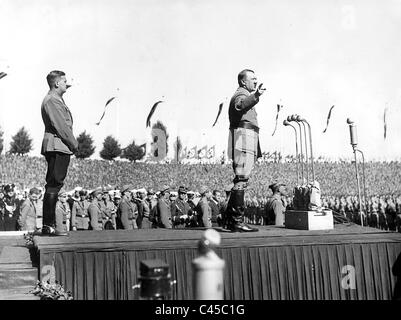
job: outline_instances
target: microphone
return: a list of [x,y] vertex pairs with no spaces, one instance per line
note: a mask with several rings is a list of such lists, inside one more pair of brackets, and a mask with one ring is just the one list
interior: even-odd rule
[[350,137],[351,145],[354,147],[356,147],[358,143],[357,138],[357,131],[356,126],[353,121],[349,118],[347,120],[347,124],[349,124],[350,133]]

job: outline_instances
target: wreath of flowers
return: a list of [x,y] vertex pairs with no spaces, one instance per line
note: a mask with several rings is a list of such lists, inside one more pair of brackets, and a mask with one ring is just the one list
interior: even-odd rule
[[50,282],[49,281],[45,282],[37,281],[37,284],[35,288],[28,293],[30,293],[40,297],[41,300],[74,300],[70,291],[65,291],[63,287],[62,287],[56,280],[54,284],[50,284]]

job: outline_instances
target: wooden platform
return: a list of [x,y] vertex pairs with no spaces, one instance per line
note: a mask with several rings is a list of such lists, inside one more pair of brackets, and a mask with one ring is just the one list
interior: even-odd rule
[[[335,225],[335,229],[314,231],[288,229],[272,226],[259,226],[259,231],[252,233],[231,233],[221,232],[221,244],[215,252],[226,261],[224,289],[226,299],[392,299],[400,278],[397,274],[401,251],[401,234],[349,224],[347,225]],[[50,274],[72,292],[75,299],[139,299],[138,295],[131,287],[137,283],[140,261],[147,259],[162,259],[169,264],[172,276],[178,282],[173,291],[173,299],[192,299],[192,260],[198,256],[197,245],[204,229],[152,229],[127,231],[116,230],[94,231],[75,231],[64,237],[35,237],[34,241],[40,258],[40,277],[49,277]],[[344,266],[355,267],[356,288],[344,289],[342,283]]]

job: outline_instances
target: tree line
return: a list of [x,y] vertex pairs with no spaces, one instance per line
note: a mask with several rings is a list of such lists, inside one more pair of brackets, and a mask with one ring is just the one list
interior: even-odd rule
[[[127,146],[123,148],[116,138],[110,135],[103,140],[103,147],[99,154],[102,159],[107,160],[114,160],[118,157],[135,162],[144,158],[146,153],[146,150],[143,145],[137,145],[134,140]],[[10,144],[10,148],[6,153],[23,155],[28,154],[33,148],[33,140],[30,136],[26,128],[22,126],[12,138]],[[76,158],[83,159],[91,157],[95,152],[96,148],[94,145],[94,141],[91,135],[85,130],[77,136],[78,146],[78,150],[75,156]],[[0,155],[4,149],[4,140],[3,135],[4,133],[0,127]],[[159,126],[161,124],[154,124]]]

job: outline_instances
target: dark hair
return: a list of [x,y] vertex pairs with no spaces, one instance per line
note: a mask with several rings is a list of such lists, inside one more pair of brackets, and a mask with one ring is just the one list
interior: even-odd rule
[[62,71],[54,70],[49,73],[46,78],[48,84],[51,90],[55,85],[57,81],[61,76],[65,76],[65,73]]
[[247,72],[251,72],[254,73],[254,71],[249,69],[245,69],[241,71],[238,75],[238,83],[241,87],[241,82],[245,77],[247,73]]
[[213,196],[216,196],[217,193],[221,193],[221,191],[219,190],[213,190]]

